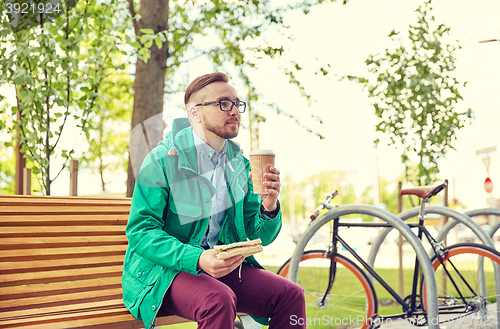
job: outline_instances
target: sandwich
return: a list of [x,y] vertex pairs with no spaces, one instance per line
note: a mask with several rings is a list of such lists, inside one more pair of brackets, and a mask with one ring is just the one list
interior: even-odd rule
[[233,257],[238,255],[242,255],[245,257],[247,257],[263,251],[262,243],[260,238],[258,239],[249,241],[233,243],[226,245],[218,245],[214,246],[214,250],[218,251],[217,258],[221,260]]

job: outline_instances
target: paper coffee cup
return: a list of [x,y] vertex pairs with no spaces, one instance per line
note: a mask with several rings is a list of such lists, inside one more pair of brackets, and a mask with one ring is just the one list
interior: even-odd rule
[[267,194],[263,185],[263,183],[266,179],[264,178],[264,174],[270,172],[270,167],[274,166],[275,160],[275,153],[270,150],[255,150],[250,152],[250,157],[252,177],[254,194]]

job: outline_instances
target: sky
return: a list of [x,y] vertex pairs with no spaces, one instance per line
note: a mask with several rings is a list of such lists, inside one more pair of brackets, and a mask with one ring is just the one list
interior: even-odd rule
[[[265,61],[250,75],[257,87],[262,100],[260,113],[268,119],[261,125],[260,149],[273,149],[277,155],[276,164],[283,174],[288,173],[298,182],[322,169],[349,171],[345,184],[353,184],[358,194],[367,187],[376,185],[378,175],[395,183],[403,171],[399,151],[395,147],[382,144],[375,150],[373,142],[375,138],[375,119],[368,95],[355,82],[339,81],[339,77],[349,74],[367,76],[365,61],[369,55],[383,52],[393,45],[387,35],[393,30],[405,32],[417,19],[415,10],[422,1],[413,0],[351,0],[346,6],[339,3],[320,5],[305,16],[299,12],[289,14],[286,18],[296,40],[287,44],[290,56],[305,66],[300,77],[314,101],[310,107],[278,69],[282,63]],[[500,88],[500,42],[479,43],[480,40],[500,39],[500,23],[498,16],[500,0],[435,0],[434,13],[437,22],[442,22],[451,28],[450,40],[458,40],[462,49],[456,52],[457,62],[456,75],[460,81],[468,81],[467,87],[461,91],[464,98],[461,108],[470,108],[476,113],[473,123],[459,131],[455,146],[439,164],[441,171],[438,178],[450,181],[450,197],[456,197],[470,209],[485,207],[487,198],[497,197],[500,189],[500,101],[497,96]],[[476,155],[476,150],[496,146],[498,150],[490,154],[491,162],[489,176],[495,185],[491,196],[485,192],[483,183],[488,174],[482,161],[483,155]],[[299,119],[301,123],[326,137],[322,140],[297,125],[294,121],[274,113],[262,104],[272,101]],[[99,181],[97,177],[88,177],[83,170],[79,182],[79,195],[99,194]],[[176,106],[182,103],[182,94],[166,103],[165,116],[167,122],[182,113]],[[53,195],[68,195],[69,174],[63,173],[53,185]],[[192,78],[210,71],[212,67],[200,60],[191,66],[189,74]],[[246,155],[250,150],[248,130],[242,129],[236,139]],[[124,192],[124,175],[118,175],[109,187],[112,192]],[[325,77],[314,75],[313,68],[327,63],[331,64],[331,74]],[[311,114],[321,117],[323,125],[311,118]],[[240,90],[240,98],[244,99],[245,91]]]

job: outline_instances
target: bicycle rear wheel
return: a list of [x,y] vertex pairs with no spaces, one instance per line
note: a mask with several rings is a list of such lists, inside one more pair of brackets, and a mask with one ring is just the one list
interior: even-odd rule
[[[310,250],[303,253],[299,266],[297,283],[304,289],[306,298],[307,328],[338,328],[343,327],[367,329],[372,327],[375,322],[375,316],[377,312],[377,301],[375,291],[367,276],[357,265],[347,258],[339,254],[333,259],[336,266],[336,272],[332,288],[323,305],[320,306],[328,285],[331,260],[326,250]],[[290,259],[282,265],[276,274],[286,277],[289,271]]]
[[[467,243],[450,246],[444,250],[443,263],[441,263],[437,255],[432,258],[431,262],[435,271],[438,288],[438,296],[439,318],[441,323],[445,323],[446,328],[500,328],[498,316],[499,312],[497,304],[498,297],[497,292],[497,279],[500,271],[495,271],[495,267],[500,268],[500,253],[494,249],[483,245]],[[423,308],[426,309],[425,280],[421,286],[422,292]]]

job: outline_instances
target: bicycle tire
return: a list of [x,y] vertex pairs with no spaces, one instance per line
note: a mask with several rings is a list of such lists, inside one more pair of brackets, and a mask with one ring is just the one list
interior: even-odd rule
[[[447,328],[461,328],[465,325],[469,328],[500,328],[499,317],[498,317],[500,309],[497,300],[498,279],[500,266],[500,253],[494,249],[484,245],[472,243],[461,243],[446,248],[442,258],[450,275],[444,275],[443,267],[437,255],[430,260],[435,271],[438,288],[438,303],[440,322],[445,323]],[[422,309],[426,309],[425,281],[422,277],[421,291],[422,301]],[[454,315],[448,313],[452,308],[461,313]],[[482,284],[479,280],[484,280],[485,293],[480,291]],[[457,286],[463,297],[463,300],[457,290]],[[451,282],[450,277],[454,279],[455,285]],[[484,272],[481,274],[481,266]],[[459,268],[457,272],[454,267]]]
[[[327,305],[322,307],[318,306],[318,302],[323,296],[328,283],[329,268],[331,259],[326,250],[309,250],[303,253],[299,266],[298,284],[304,289],[306,297],[308,328],[333,328],[337,326],[354,325],[360,325],[360,329],[367,329],[372,327],[376,320],[377,308],[377,300],[375,291],[364,271],[356,264],[342,255],[338,255],[334,258],[337,268],[336,274],[331,293],[327,300]],[[286,277],[290,266],[290,258],[278,270],[277,274]],[[342,287],[334,284],[342,282]],[[320,319],[316,324],[314,319]],[[348,309],[352,312],[346,311]]]

